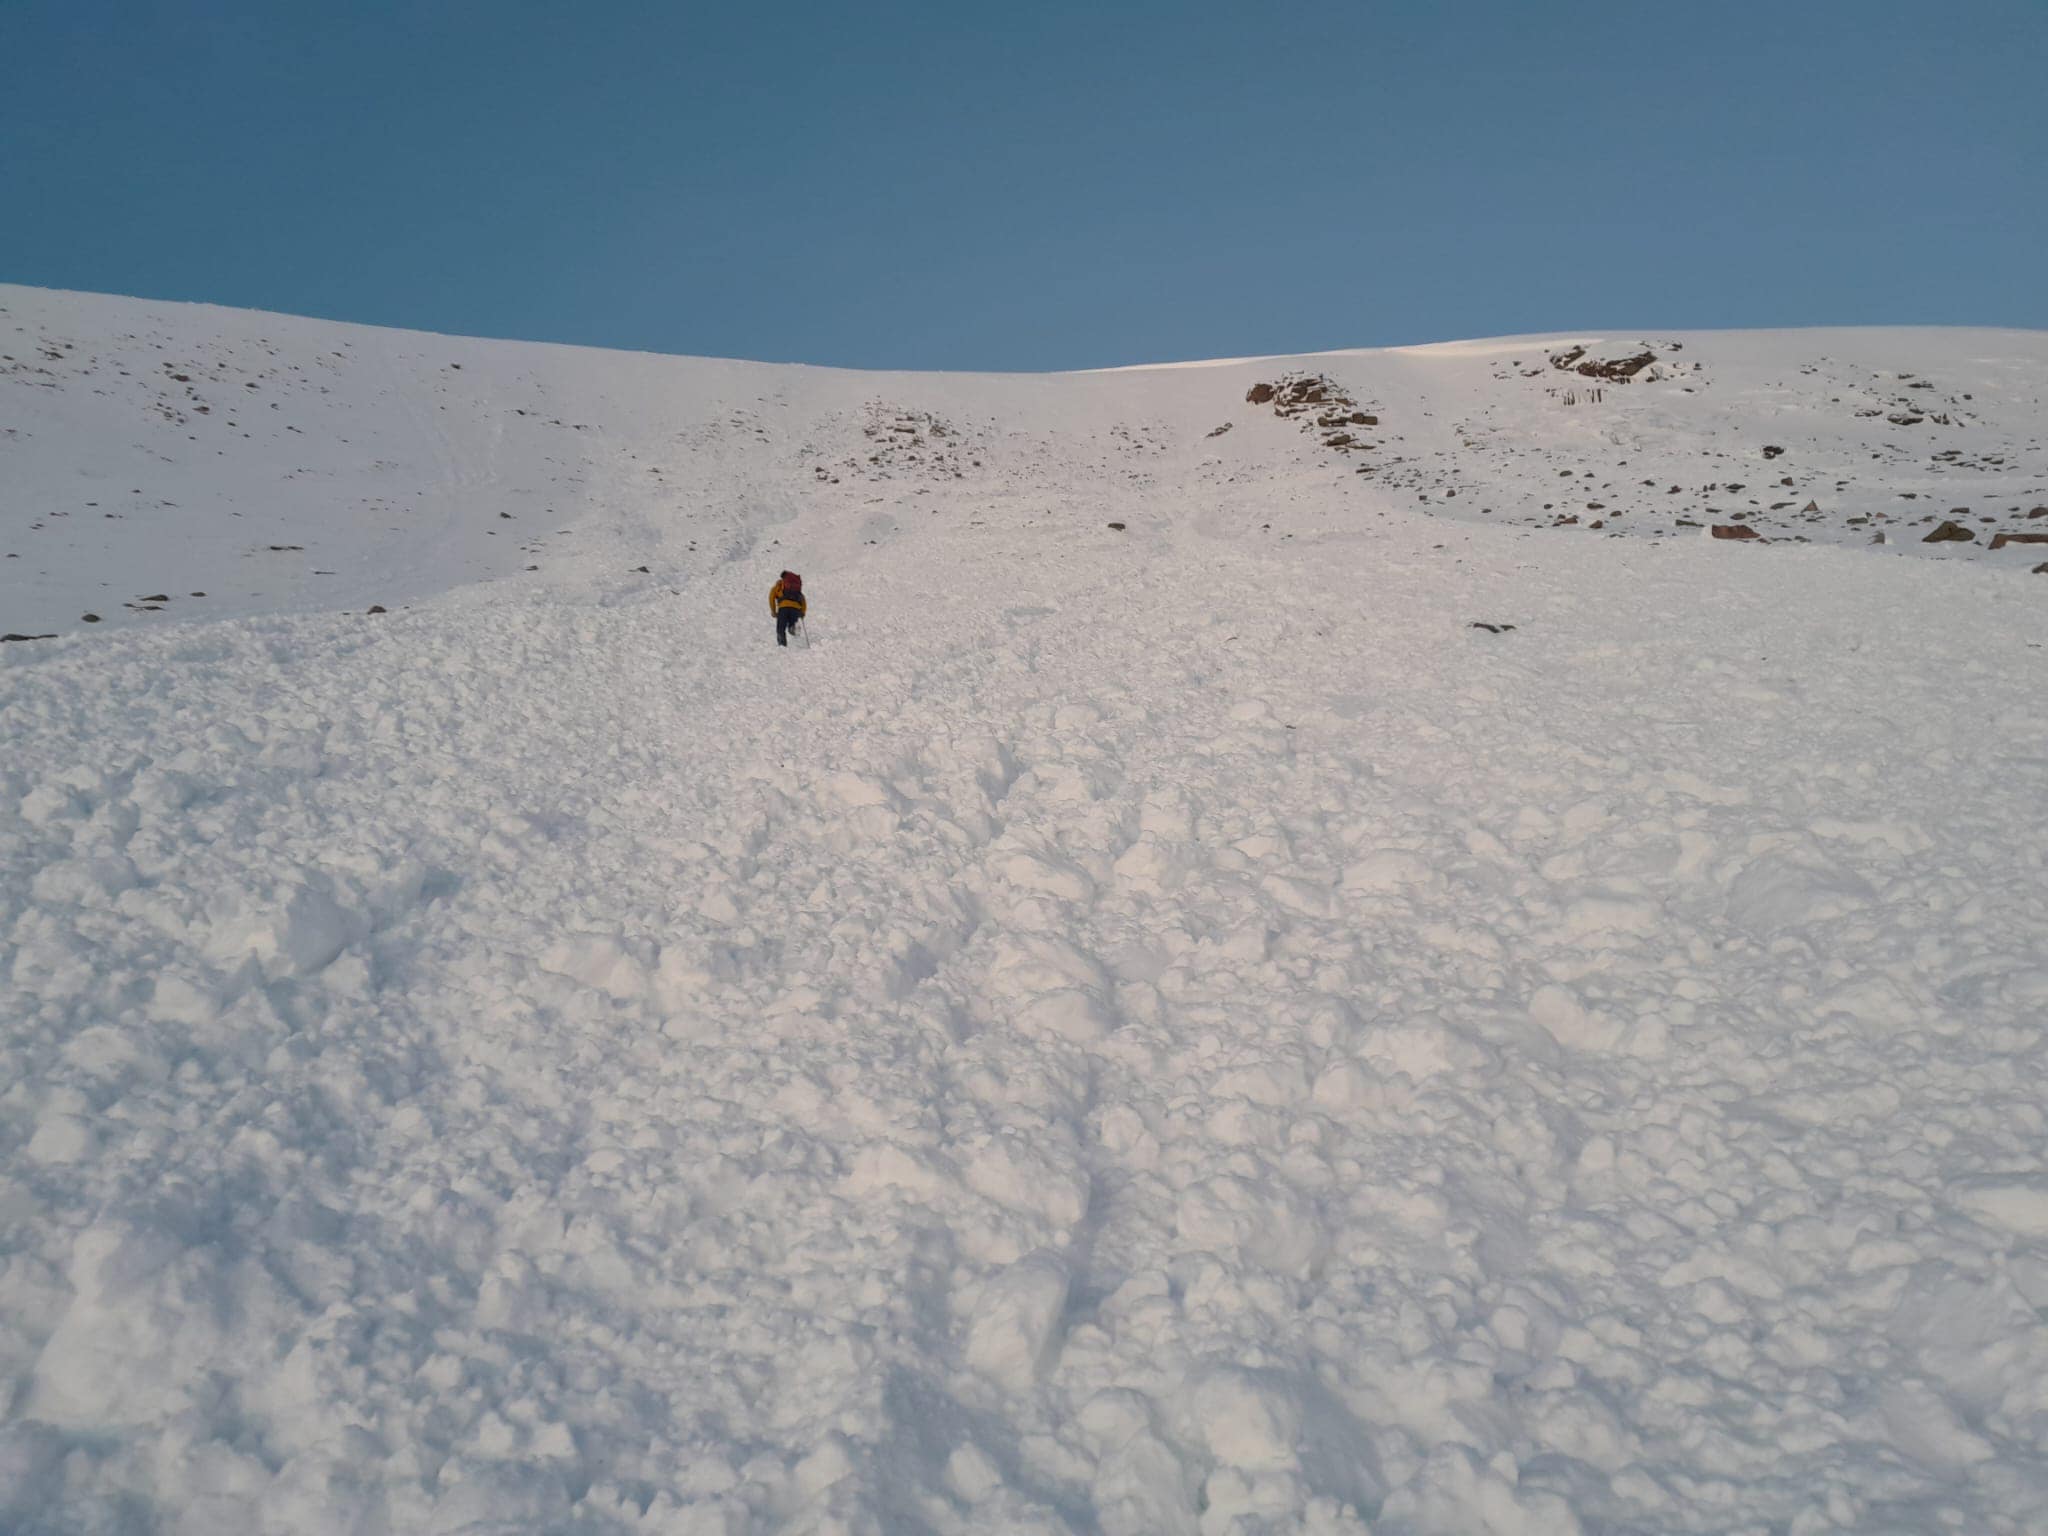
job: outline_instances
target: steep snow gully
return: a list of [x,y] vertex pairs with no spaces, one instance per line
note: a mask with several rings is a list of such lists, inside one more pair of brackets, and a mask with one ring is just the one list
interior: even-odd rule
[[[532,582],[423,573],[408,611],[284,613],[76,634],[0,650],[0,1519],[6,1531],[1419,1533],[1989,1531],[2048,1528],[2048,820],[2048,584],[2021,565],[1486,527],[1402,511],[1192,369],[1081,380],[1081,411],[1133,389],[1128,417],[1087,416],[1102,456],[986,424],[989,381],[927,381],[914,433],[889,409],[845,414],[847,443],[910,437],[1001,477],[967,490],[849,449],[805,497],[780,481],[798,440],[766,425],[660,462],[718,492],[698,506],[590,447],[584,553]],[[776,652],[764,594],[780,564],[805,570],[816,646]],[[1219,440],[1158,425],[1165,384],[1238,425]],[[361,591],[398,578],[366,544]]]

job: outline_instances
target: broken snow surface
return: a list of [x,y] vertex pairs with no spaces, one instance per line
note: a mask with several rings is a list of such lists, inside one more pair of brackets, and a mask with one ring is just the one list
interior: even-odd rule
[[[0,1529],[29,1532],[1257,1533],[2040,1531],[2048,1527],[2048,584],[2014,548],[1850,549],[1923,494],[2022,526],[2037,500],[2048,341],[2028,333],[1887,331],[1681,336],[1688,368],[1565,405],[1544,354],[1599,337],[1034,378],[880,375],[570,351],[4,289],[0,628],[57,637],[0,648]],[[1665,487],[1777,481],[1841,517],[1810,544],[1715,542],[1668,514]],[[1244,394],[1288,371],[1325,372],[1383,425],[1340,454]],[[1640,487],[1641,537],[1539,527],[1565,473]],[[1904,425],[1829,403],[1846,379],[1934,380],[1950,421]],[[764,597],[783,566],[807,576],[812,644],[776,651]],[[1435,442],[1492,509],[1415,502]]]

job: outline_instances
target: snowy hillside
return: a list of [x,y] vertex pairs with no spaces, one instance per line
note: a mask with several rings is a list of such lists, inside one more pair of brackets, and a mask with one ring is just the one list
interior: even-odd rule
[[[1140,531],[1253,532],[1279,539],[1355,530],[1398,509],[1454,520],[1659,538],[1746,527],[1769,539],[1870,544],[2029,568],[2048,557],[2048,334],[1894,330],[1536,338],[1065,376],[881,375],[481,341],[0,285],[0,631],[61,634],[84,624],[393,606],[479,580],[616,595],[698,576],[766,546],[800,512],[878,546],[938,519],[1096,534],[1100,502],[1146,492]],[[1292,378],[1312,400],[1254,406],[1246,395]],[[1969,532],[1968,541],[1922,542],[1944,521]]]
[[[1387,1533],[2039,1531],[2048,1526],[2048,576],[2048,513],[2048,336],[1939,330],[1700,335],[1629,337],[1570,337],[1058,376],[874,375],[460,340],[14,288],[0,291],[0,629],[55,638],[0,646],[0,1521],[5,1531]],[[775,650],[764,595],[784,565],[806,574],[811,646]]]

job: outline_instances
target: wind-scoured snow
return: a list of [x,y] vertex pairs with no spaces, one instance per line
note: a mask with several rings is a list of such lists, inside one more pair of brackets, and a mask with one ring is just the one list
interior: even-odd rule
[[[1356,353],[1184,369],[1021,378],[879,375],[579,352],[9,289],[0,318],[59,354],[1,382],[0,627],[57,636],[0,651],[0,1528],[26,1531],[1457,1533],[2040,1530],[2048,1520],[2048,690],[2048,550],[1987,535],[2043,529],[2042,336],[1921,331],[1669,336],[1656,381],[1574,384],[1538,342],[1472,355]],[[1324,374],[1380,422],[1368,451],[1335,451],[1245,392],[1290,373]],[[1712,540],[1706,527],[1787,474],[1824,523],[1754,509],[1771,542]],[[1930,380],[1950,423],[1891,424],[1844,379]],[[782,566],[805,573],[812,645],[776,651],[764,597]],[[1998,519],[1977,540],[1921,546],[1923,505]],[[1625,514],[1552,529],[1566,472]]]

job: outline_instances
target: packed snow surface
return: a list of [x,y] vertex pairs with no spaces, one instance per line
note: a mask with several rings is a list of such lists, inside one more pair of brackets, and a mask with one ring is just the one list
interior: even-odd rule
[[[1886,331],[1656,337],[1658,377],[1606,383],[1550,359],[1629,355],[1597,336],[1059,377],[889,376],[582,352],[2,289],[0,627],[57,638],[0,647],[0,1530],[30,1532],[1254,1533],[2041,1532],[2048,1521],[2048,581],[2044,547],[1989,536],[2040,529],[2048,339],[2030,333]],[[1320,376],[1378,424],[1358,451],[1244,396],[1287,375]],[[1879,376],[1947,403],[1906,427],[1829,399]],[[777,651],[764,597],[782,567],[805,573],[811,644]],[[1783,475],[1826,519],[1756,507],[1764,543],[1706,536]],[[1918,542],[1963,506],[1977,539]]]

